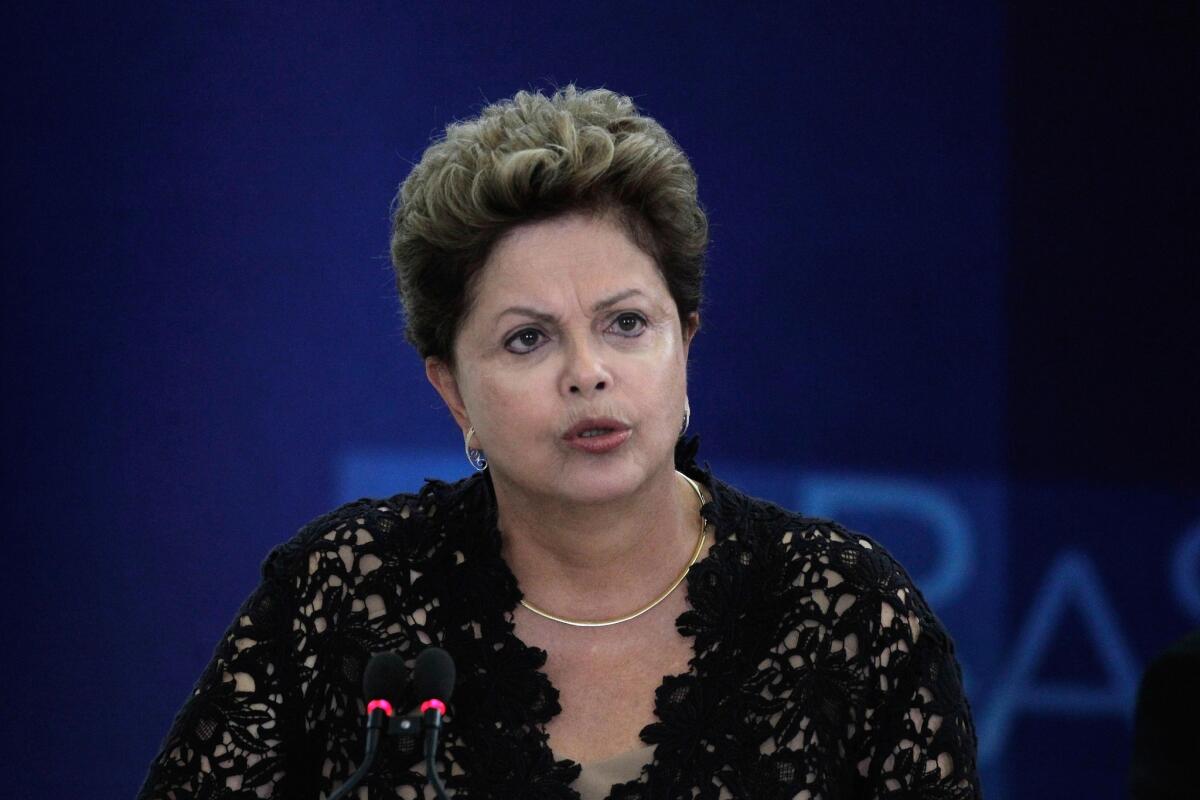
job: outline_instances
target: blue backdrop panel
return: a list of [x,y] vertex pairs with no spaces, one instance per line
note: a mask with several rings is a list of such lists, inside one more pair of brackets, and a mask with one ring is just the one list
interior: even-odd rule
[[[31,796],[128,797],[238,604],[256,584],[258,561],[308,519],[351,497],[416,490],[422,477],[463,474],[459,435],[403,340],[387,257],[388,204],[400,180],[442,126],[518,89],[575,82],[629,93],[673,132],[694,160],[712,225],[709,295],[689,377],[694,426],[716,475],[808,514],[833,516],[879,540],[905,562],[958,642],[976,716],[989,796],[1122,796],[1132,687],[1147,656],[1200,621],[1200,508],[1191,470],[1089,471],[1083,460],[1056,455],[1054,399],[1083,396],[1084,378],[1051,392],[1039,341],[1053,341],[1056,355],[1087,336],[1061,328],[1036,288],[1055,274],[1012,220],[1011,185],[1029,197],[1028,150],[1010,151],[1010,121],[1023,142],[1036,140],[1005,61],[1033,46],[992,4],[899,5],[474,3],[443,6],[228,4],[27,7],[6,12],[4,254],[4,475],[11,568],[2,589],[17,678],[7,681],[1,743]],[[66,696],[76,703],[68,724],[46,710]],[[1157,453],[1179,454],[1160,436]]]

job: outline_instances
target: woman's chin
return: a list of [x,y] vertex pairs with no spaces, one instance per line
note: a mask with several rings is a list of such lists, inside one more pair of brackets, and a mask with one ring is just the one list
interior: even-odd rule
[[541,480],[531,480],[529,473],[524,473],[518,482],[528,494],[541,495],[561,501],[587,505],[608,503],[628,498],[644,488],[652,476],[646,466],[623,459],[593,458],[587,459],[571,459],[544,475]]
[[[627,459],[596,459],[589,462],[576,462],[559,472],[555,484],[559,494],[575,502],[587,504],[597,504],[621,500],[629,497],[646,488],[654,480],[656,469],[645,463]],[[667,461],[664,466],[668,471],[671,467],[671,462]]]

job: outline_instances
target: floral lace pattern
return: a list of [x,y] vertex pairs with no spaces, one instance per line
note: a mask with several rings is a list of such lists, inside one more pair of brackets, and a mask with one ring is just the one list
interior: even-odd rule
[[[571,787],[580,767],[553,757],[544,725],[559,712],[558,693],[541,670],[546,655],[516,638],[511,617],[521,592],[502,558],[492,490],[484,474],[453,484],[429,481],[417,495],[357,501],[316,520],[266,559],[263,582],[241,609],[173,725],[139,798],[326,798],[355,768],[363,750],[361,676],[370,654],[393,649],[411,663],[422,648],[434,643],[450,651],[459,671],[439,765],[449,793],[462,798],[579,798]],[[739,492],[694,466],[695,438],[676,453],[680,469],[708,486],[714,499],[702,509],[718,539],[686,579],[690,608],[676,620],[681,633],[694,639],[690,671],[666,678],[656,694],[656,721],[640,733],[655,753],[637,780],[612,787],[613,800],[704,799],[979,798],[975,760],[976,740],[951,641],[901,567],[879,545],[830,521],[805,518]],[[387,742],[358,798],[431,798],[416,744]]]

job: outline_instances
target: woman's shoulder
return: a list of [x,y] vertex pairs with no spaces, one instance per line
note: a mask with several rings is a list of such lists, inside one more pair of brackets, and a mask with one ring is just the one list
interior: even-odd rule
[[262,572],[265,580],[288,580],[332,571],[338,573],[369,573],[384,562],[395,563],[429,556],[444,544],[452,528],[476,517],[483,518],[488,512],[488,490],[478,475],[450,483],[430,479],[416,493],[402,493],[384,498],[362,498],[344,504],[310,521],[288,540],[274,547],[263,563]]
[[907,571],[879,540],[849,528],[834,520],[812,516],[788,509],[774,502],[750,496],[728,484],[714,481],[720,505],[720,516],[723,523],[732,527],[747,557],[771,565],[790,585],[816,595],[823,605],[829,597],[832,602],[874,608],[885,624],[895,618],[902,618],[915,638],[923,628],[941,629],[940,625]]
[[745,540],[748,546],[772,544],[782,545],[796,558],[825,555],[832,551],[870,551],[892,560],[886,549],[870,536],[852,530],[832,519],[807,515],[803,512],[789,509],[773,501],[753,496],[728,483],[713,477],[710,483],[714,491],[713,503],[722,523],[733,526],[732,534]]

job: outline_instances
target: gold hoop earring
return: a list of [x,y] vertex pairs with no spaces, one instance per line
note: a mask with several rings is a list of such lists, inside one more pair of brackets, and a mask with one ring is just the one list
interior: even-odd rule
[[481,450],[470,446],[471,437],[475,434],[475,430],[472,425],[464,434],[464,447],[467,459],[472,466],[477,471],[484,471],[487,467],[487,461],[486,454]]

